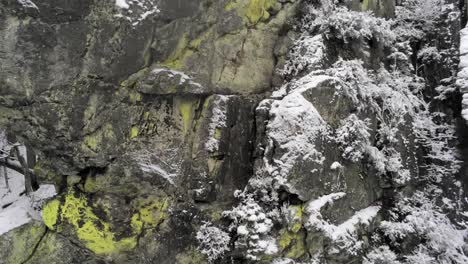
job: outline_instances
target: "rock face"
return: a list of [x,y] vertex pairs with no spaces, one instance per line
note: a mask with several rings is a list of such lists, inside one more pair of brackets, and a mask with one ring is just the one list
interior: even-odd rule
[[[255,108],[265,92],[271,89],[277,61],[283,57],[290,39],[287,34],[299,3],[292,1],[129,1],[121,7],[114,1],[14,1],[1,3],[1,107],[0,125],[19,141],[31,143],[41,158],[34,170],[40,181],[54,183],[61,194],[43,209],[44,221],[50,233],[69,239],[95,261],[105,259],[119,263],[185,263],[197,258],[203,262],[204,257],[197,252],[196,232],[203,221],[220,221],[223,211],[232,208],[234,190],[243,189],[252,174],[252,157],[255,128]],[[65,243],[50,254],[66,254],[69,247]],[[70,259],[81,259],[76,251],[69,251]],[[50,238],[52,243],[63,241]],[[49,254],[43,250],[36,254]]]
[[405,1],[397,5],[391,0],[347,1],[244,0],[93,0],[78,1],[8,0],[0,2],[0,127],[8,133],[10,140],[24,143],[36,153],[38,161],[32,168],[40,183],[54,184],[59,194],[42,206],[43,222],[31,222],[0,237],[0,263],[417,263],[419,259],[444,263],[466,263],[467,216],[463,190],[462,159],[458,154],[455,125],[460,118],[460,95],[455,82],[462,14],[458,3]]

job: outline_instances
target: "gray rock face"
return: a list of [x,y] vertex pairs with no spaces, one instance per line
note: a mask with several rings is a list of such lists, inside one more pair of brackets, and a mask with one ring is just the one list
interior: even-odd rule
[[[348,263],[404,263],[419,258],[446,260],[461,263],[468,259],[462,245],[466,234],[463,196],[457,176],[460,168],[453,126],[457,117],[457,91],[453,89],[458,31],[461,20],[458,7],[448,4],[423,18],[407,14],[426,15],[427,4],[421,8],[411,1],[395,6],[395,1],[304,1],[282,0],[178,0],[75,1],[8,0],[0,2],[0,128],[5,129],[11,140],[25,143],[37,153],[38,162],[32,168],[40,183],[53,183],[59,194],[42,206],[43,222],[33,222],[0,236],[0,263]],[[454,237],[452,242],[433,244],[440,232]]]
[[[70,249],[67,241],[86,250],[90,260],[123,263],[175,263],[204,262],[204,257],[197,252],[196,231],[204,220],[220,222],[223,211],[232,207],[234,190],[243,189],[252,173],[252,156],[255,127],[255,108],[261,98],[258,94],[270,89],[277,57],[275,48],[287,31],[297,6],[293,1],[127,1],[128,6],[118,6],[115,1],[15,1],[0,3],[1,56],[0,85],[1,125],[17,140],[30,143],[40,156],[40,162],[33,168],[40,181],[54,183],[61,194],[57,199],[58,207],[46,206],[44,215],[52,214],[54,221],[45,220],[49,233],[44,237],[52,246],[41,241],[37,256],[30,259],[40,263],[42,255],[59,255],[67,249],[71,259],[62,263],[73,263],[82,256]],[[22,257],[20,252],[9,252],[5,247],[5,259]],[[75,209],[87,212],[77,215]],[[48,238],[52,235],[67,239]]]

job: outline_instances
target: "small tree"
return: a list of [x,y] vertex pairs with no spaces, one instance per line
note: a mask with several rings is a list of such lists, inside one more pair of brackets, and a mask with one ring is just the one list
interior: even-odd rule
[[24,175],[25,181],[25,190],[28,195],[37,189],[37,183],[36,178],[32,170],[30,169],[26,159],[21,153],[20,149],[25,146],[18,143],[11,143],[7,138],[6,134],[2,131],[0,131],[0,166],[3,170],[3,175],[7,190],[10,191],[8,180],[8,169],[14,170]]

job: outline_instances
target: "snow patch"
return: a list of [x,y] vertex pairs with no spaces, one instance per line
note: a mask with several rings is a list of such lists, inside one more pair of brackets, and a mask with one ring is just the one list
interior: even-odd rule
[[18,0],[18,1],[23,7],[28,8],[32,8],[38,10],[39,10],[39,9],[35,3],[30,0]]
[[207,256],[209,262],[211,263],[217,259],[221,257],[229,250],[229,246],[230,238],[229,234],[218,228],[209,223],[204,223],[200,228],[197,233],[196,237],[200,244],[200,248],[202,253]]
[[174,184],[174,179],[176,176],[176,174],[170,173],[169,173],[162,168],[158,165],[156,164],[152,164],[140,162],[139,164],[144,172],[150,173],[154,173],[159,175],[165,179],[172,184]]
[[226,128],[227,114],[227,103],[229,99],[229,96],[219,95],[215,95],[211,102],[213,104],[210,106],[211,110],[211,115],[209,120],[208,129],[208,138],[205,144],[205,149],[209,152],[213,153],[218,151],[219,147],[219,141],[220,133],[221,129]]
[[[0,208],[0,235],[6,233],[15,228],[19,227],[32,221],[33,220],[42,221],[41,211],[42,203],[46,200],[56,195],[56,191],[54,185],[41,185],[39,189],[27,196],[24,194],[24,177],[23,175],[12,170],[6,169],[7,173],[9,188],[5,185],[5,181],[0,182],[0,205],[5,208]],[[2,167],[0,167],[1,172],[0,175],[0,180],[4,180],[5,175]]]
[[152,86],[153,85],[159,85],[164,84],[167,88],[171,88],[175,87],[188,90],[190,94],[196,93],[200,94],[205,92],[202,85],[199,83],[194,81],[192,77],[182,72],[165,68],[154,68],[150,73],[144,84]]
[[337,170],[345,168],[340,163],[336,161],[335,162],[334,161],[330,167],[331,170]]
[[116,2],[115,3],[117,7],[124,9],[128,9],[130,7],[128,3],[127,4],[126,0],[116,0]]
[[339,193],[334,193],[327,195],[321,197],[308,203],[306,207],[306,212],[310,215],[305,225],[310,230],[319,231],[324,233],[329,238],[336,242],[336,245],[340,247],[340,250],[344,249],[353,254],[356,254],[356,251],[360,249],[362,245],[362,241],[359,241],[357,237],[357,227],[362,225],[367,226],[380,210],[381,206],[371,206],[356,212],[353,216],[338,226],[330,223],[324,219],[320,211],[325,205],[331,204],[335,201],[345,197],[346,193],[341,192]]
[[118,9],[119,13],[113,16],[124,19],[130,22],[132,26],[136,26],[146,19],[148,17],[160,13],[160,11],[156,5],[153,0],[115,0],[115,4]]
[[[149,151],[145,150],[133,154],[135,162],[140,166],[141,171],[147,174],[154,175],[158,176],[166,180],[171,184],[174,185],[177,178],[180,172],[180,166],[181,168],[180,160],[177,159],[178,155],[177,150],[172,149],[168,149],[163,153],[153,153]],[[161,157],[165,157],[164,161]]]

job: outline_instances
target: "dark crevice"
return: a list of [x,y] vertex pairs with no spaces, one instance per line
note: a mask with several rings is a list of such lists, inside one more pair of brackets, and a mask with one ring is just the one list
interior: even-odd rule
[[77,243],[70,239],[66,236],[62,235],[58,233],[56,233],[56,235],[61,237],[62,238],[66,240],[71,244],[77,248],[81,250],[82,250],[86,251],[91,252],[91,251],[84,247],[78,243]]
[[7,208],[13,204],[13,202],[8,203],[1,206],[3,207],[0,208],[5,209]]
[[94,176],[98,175],[102,175],[106,173],[107,169],[107,167],[103,167],[89,166],[91,167],[87,167],[78,172],[78,175],[81,177]]

